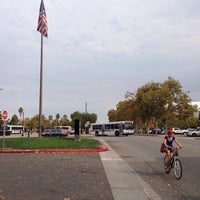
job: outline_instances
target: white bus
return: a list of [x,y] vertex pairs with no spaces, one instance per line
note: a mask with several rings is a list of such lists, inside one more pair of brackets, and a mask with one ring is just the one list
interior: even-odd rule
[[128,136],[130,134],[134,134],[134,125],[132,121],[117,121],[117,122],[99,123],[92,123],[90,127],[90,133],[95,135],[96,136],[105,135],[109,135],[109,136],[113,135],[115,136],[124,135]]
[[24,126],[20,125],[7,125],[7,131],[8,129],[11,133],[12,134],[22,134],[24,130]]

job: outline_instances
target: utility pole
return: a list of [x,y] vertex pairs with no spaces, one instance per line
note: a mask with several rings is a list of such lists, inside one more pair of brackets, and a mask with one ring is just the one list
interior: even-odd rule
[[85,114],[87,114],[87,101],[85,104]]

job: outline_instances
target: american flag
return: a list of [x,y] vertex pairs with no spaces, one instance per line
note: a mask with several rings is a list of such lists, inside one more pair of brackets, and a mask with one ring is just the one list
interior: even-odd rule
[[39,31],[43,36],[48,37],[48,27],[46,15],[45,9],[44,5],[43,0],[41,0],[40,8],[39,12],[39,16],[38,21],[37,31]]

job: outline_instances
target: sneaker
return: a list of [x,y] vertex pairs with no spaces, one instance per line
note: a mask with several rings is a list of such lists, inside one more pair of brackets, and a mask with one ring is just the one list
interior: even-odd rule
[[167,174],[170,173],[170,168],[166,166],[165,167],[165,171]]

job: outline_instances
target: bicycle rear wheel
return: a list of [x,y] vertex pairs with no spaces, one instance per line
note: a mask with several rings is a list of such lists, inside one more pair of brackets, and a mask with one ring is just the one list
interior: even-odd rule
[[174,162],[174,173],[177,180],[181,179],[182,175],[182,165],[180,160],[179,159],[175,159]]

